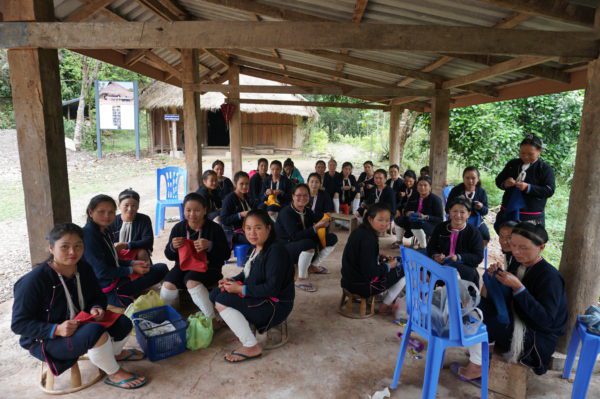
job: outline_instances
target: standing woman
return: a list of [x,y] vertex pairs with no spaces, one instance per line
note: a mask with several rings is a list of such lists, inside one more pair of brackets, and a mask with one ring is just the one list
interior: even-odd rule
[[327,166],[323,160],[317,160],[315,164],[315,172],[320,176],[321,176],[322,181],[324,181],[325,174]]
[[[276,234],[278,239],[286,244],[286,248],[289,252],[291,261],[298,264],[298,279],[296,283],[296,287],[308,292],[313,292],[317,290],[308,279],[309,267],[313,273],[322,274],[327,274],[328,270],[320,264],[334,251],[338,236],[332,233],[326,233],[325,238],[326,244],[323,248],[318,235],[319,228],[328,228],[329,220],[317,220],[311,209],[307,206],[309,202],[309,189],[307,185],[301,183],[294,190],[291,204],[282,209],[275,225]],[[317,250],[319,255],[314,256]]]
[[242,272],[233,278],[219,280],[217,289],[213,290],[210,297],[223,320],[243,345],[225,356],[225,360],[235,363],[261,356],[262,349],[249,325],[253,325],[261,332],[284,322],[292,311],[294,299],[294,268],[284,245],[276,242],[273,222],[265,210],[254,210],[249,212],[244,221],[244,231],[249,243],[255,247],[246,263]]
[[397,194],[399,195],[396,213],[394,217],[394,228],[396,236],[396,242],[392,243],[391,249],[398,249],[402,244],[406,233],[408,229],[404,229],[399,225],[403,222],[403,217],[406,216],[406,207],[409,202],[418,200],[419,193],[418,192],[415,185],[416,181],[416,174],[413,170],[407,169],[404,174],[404,180],[403,189]]
[[256,173],[251,177],[250,182],[250,189],[249,196],[253,207],[257,207],[262,201],[262,187],[267,177],[269,176],[267,172],[269,165],[267,158],[259,158]]
[[329,197],[333,199],[334,208],[338,214],[339,212],[339,198],[341,190],[342,182],[342,177],[341,173],[337,172],[337,161],[332,158],[328,162],[328,171],[324,174],[322,182],[322,186],[325,191],[329,194]]
[[390,178],[386,181],[386,185],[394,191],[396,200],[397,202],[399,199],[399,194],[404,188],[404,182],[402,178],[399,173],[399,165],[394,164],[389,167],[389,176]]
[[378,203],[386,205],[390,210],[392,214],[395,214],[396,208],[396,199],[394,191],[388,186],[386,184],[387,172],[383,169],[378,169],[374,174],[373,180],[375,188],[370,195],[361,205],[361,207],[358,211],[358,216],[362,216],[367,208],[371,205]]
[[364,201],[364,199],[368,198],[374,188],[374,167],[372,161],[368,160],[363,163],[363,167],[364,171],[360,174],[358,180],[358,184],[361,190],[361,197]]
[[206,212],[208,219],[212,221],[218,218],[222,207],[222,201],[218,189],[218,177],[216,172],[212,170],[206,170],[202,176],[202,184],[196,192],[206,200]]
[[[190,193],[185,196],[183,203],[185,220],[178,223],[173,227],[164,252],[167,259],[175,262],[174,267],[169,271],[161,288],[160,296],[167,305],[176,305],[178,298],[178,289],[187,289],[194,303],[207,318],[214,318],[215,314],[213,306],[209,299],[209,293],[208,288],[215,286],[222,277],[222,268],[225,262],[229,258],[230,252],[225,234],[220,226],[206,217],[207,208],[205,198],[196,193]],[[207,270],[203,272],[191,270],[182,270],[180,266],[179,249],[186,244],[186,240],[192,240],[195,252],[205,252],[207,261]]]
[[151,220],[149,216],[138,212],[140,200],[139,194],[131,189],[126,189],[119,194],[118,199],[118,205],[120,213],[110,227],[110,232],[114,246],[120,259],[127,260],[129,259],[149,261],[153,250],[154,237]]
[[11,328],[14,333],[20,335],[20,345],[36,358],[47,363],[50,370],[54,375],[59,375],[76,364],[80,356],[87,354],[91,363],[107,374],[105,384],[125,389],[139,388],[147,383],[147,379],[143,376],[128,372],[120,367],[117,361],[143,359],[143,353],[135,350],[123,349],[132,328],[132,322],[125,316],[121,314],[109,328],[96,323],[81,323],[73,319],[81,310],[90,313],[97,322],[104,318],[107,301],[90,266],[81,260],[84,250],[83,232],[80,227],[71,223],[56,225],[48,235],[50,258],[35,267],[17,281],[14,287],[14,297]]
[[410,230],[417,240],[417,248],[422,249],[427,248],[427,237],[431,235],[436,225],[443,221],[444,212],[441,198],[432,193],[431,180],[430,176],[424,176],[419,178],[417,185],[418,196],[408,202],[405,208],[405,216],[396,218],[395,222],[400,231],[396,233],[403,238],[405,231]]
[[234,186],[232,182],[228,177],[224,176],[224,167],[225,169],[224,163],[220,160],[215,160],[212,165],[212,169],[217,175],[217,189],[219,197],[223,200],[226,196],[234,190]]
[[[566,330],[568,317],[565,286],[564,281],[558,270],[542,257],[542,253],[548,240],[548,235],[543,226],[521,221],[512,231],[510,242],[512,254],[516,259],[517,267],[511,272],[503,269],[500,263],[489,265],[486,276],[495,281],[494,288],[486,283],[487,297],[482,297],[479,307],[482,311],[490,342],[495,342],[495,350],[500,352],[513,363],[519,363],[531,368],[538,375],[546,373],[548,369],[559,338]],[[464,380],[473,380],[481,377],[481,344],[469,347],[470,361],[466,367],[450,367]],[[505,298],[509,315],[506,321],[501,320],[490,298],[497,295]]]
[[432,232],[431,237],[427,246],[427,255],[442,265],[453,267],[458,270],[461,279],[471,281],[479,288],[480,278],[476,268],[483,261],[483,245],[481,236],[477,228],[467,222],[471,213],[471,201],[463,196],[458,196],[449,201],[448,207],[449,211],[449,221],[445,221],[437,225]]
[[545,218],[544,213],[547,199],[553,195],[555,190],[555,180],[554,173],[550,165],[540,158],[543,144],[541,139],[529,133],[521,143],[519,157],[508,162],[504,168],[496,178],[496,186],[505,192],[502,199],[501,210],[497,215],[494,227],[497,232],[502,223],[509,220],[520,221],[528,221],[544,225]]
[[83,229],[85,249],[83,255],[86,262],[92,266],[101,288],[108,298],[108,304],[118,307],[126,307],[136,298],[146,290],[163,280],[168,271],[168,267],[164,264],[156,264],[152,265],[149,261],[135,260],[124,261],[119,259],[110,234],[110,226],[115,221],[116,203],[110,196],[101,194],[92,198],[87,208],[87,222]]
[[229,194],[224,201],[220,217],[221,223],[227,237],[228,243],[231,243],[231,249],[234,245],[241,244],[248,244],[243,232],[243,222],[245,217],[252,208],[250,199],[248,195],[249,187],[249,178],[247,172],[239,171],[234,175],[235,191]]
[[313,172],[308,177],[308,186],[310,190],[310,199],[308,205],[314,214],[316,220],[321,220],[325,213],[329,213],[334,211],[334,205],[327,192],[321,189],[321,179],[318,174]]
[[352,175],[353,165],[349,162],[344,162],[342,166],[342,179],[340,201],[341,205],[348,210],[346,213],[354,213],[360,208],[360,188],[353,174]]
[[404,275],[402,268],[395,258],[389,260],[380,256],[378,235],[385,233],[389,226],[391,218],[391,212],[386,205],[379,203],[371,206],[367,209],[362,224],[350,234],[342,255],[341,284],[342,288],[346,289],[352,293],[367,298],[387,291],[380,309],[381,313],[388,313],[392,304],[404,286],[400,280]]
[[445,210],[448,215],[450,211],[450,205],[455,198],[462,196],[471,201],[472,205],[472,209],[470,217],[470,222],[479,219],[477,227],[484,242],[484,248],[490,240],[490,235],[489,230],[484,220],[484,216],[488,214],[488,200],[486,192],[481,186],[480,173],[476,167],[470,166],[463,170],[463,183],[456,186],[449,193]]
[[[262,203],[258,206],[262,209],[266,209],[272,218],[276,218],[281,208],[289,204],[291,197],[291,182],[282,173],[282,163],[278,160],[273,160],[270,165],[271,175],[266,178],[263,184],[262,193]],[[273,199],[276,203],[271,203]]]

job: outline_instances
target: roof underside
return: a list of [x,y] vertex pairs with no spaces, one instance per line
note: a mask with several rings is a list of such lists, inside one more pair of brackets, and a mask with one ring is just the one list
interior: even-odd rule
[[[276,11],[292,12],[290,20],[354,22],[363,24],[374,23],[474,27],[560,31],[571,32],[578,31],[589,32],[593,29],[591,25],[567,18],[543,16],[536,12],[509,5],[529,2],[478,0],[297,0],[223,1],[211,0],[116,0],[82,21],[135,21],[140,22],[174,20],[259,21],[282,21]],[[380,88],[400,87],[423,89],[434,87],[436,79],[443,82],[489,70],[492,66],[508,61],[510,57],[478,55],[441,54],[397,51],[332,49],[317,51],[262,48],[242,49],[200,49],[199,62],[204,83],[222,83],[226,81],[229,63],[238,64],[243,73],[286,83],[330,86]],[[476,81],[450,88],[454,106],[460,106],[583,88],[583,79],[588,59],[561,59],[557,57],[525,68],[509,69],[502,73],[483,73]],[[134,70],[145,64],[159,71],[157,79],[180,86],[181,54],[177,49],[152,49],[138,57],[133,57],[135,50],[110,50],[122,54],[118,57],[105,51],[88,50],[86,54],[118,64],[113,60],[125,57],[129,63],[121,66]],[[366,97],[364,101],[388,104],[408,104],[416,109],[428,109],[429,98]],[[92,0],[54,0],[56,18],[63,20]],[[600,0],[571,0],[568,9],[592,15]],[[175,11],[180,10],[179,16],[169,16],[157,11],[156,4]],[[410,72],[421,72],[417,79]]]

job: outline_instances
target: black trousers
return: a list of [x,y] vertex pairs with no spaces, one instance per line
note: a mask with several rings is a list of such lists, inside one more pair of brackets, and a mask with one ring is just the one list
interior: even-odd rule
[[118,307],[126,307],[145,291],[154,285],[162,281],[169,271],[167,265],[160,263],[151,266],[150,271],[139,278],[133,281],[126,279],[122,279],[118,284],[117,288],[106,294],[109,304]]

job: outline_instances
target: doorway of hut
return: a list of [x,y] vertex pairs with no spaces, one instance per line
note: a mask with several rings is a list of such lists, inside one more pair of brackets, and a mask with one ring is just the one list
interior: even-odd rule
[[207,113],[207,147],[228,147],[230,144],[230,139],[229,130],[221,111],[221,110],[210,111],[210,109]]

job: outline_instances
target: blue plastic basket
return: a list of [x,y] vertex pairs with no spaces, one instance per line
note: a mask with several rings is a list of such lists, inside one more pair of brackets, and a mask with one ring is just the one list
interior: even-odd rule
[[250,251],[252,248],[252,246],[248,244],[239,244],[234,247],[234,255],[236,258],[236,262],[238,267],[244,267],[249,255]]
[[[158,361],[181,353],[186,350],[186,335],[187,323],[175,309],[170,306],[162,306],[136,312],[132,316],[136,332],[136,338],[140,346],[150,361]],[[177,330],[159,335],[147,337],[143,331],[139,327],[140,318],[151,321],[155,323],[161,323],[168,319]]]

